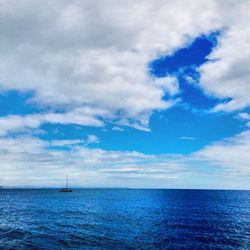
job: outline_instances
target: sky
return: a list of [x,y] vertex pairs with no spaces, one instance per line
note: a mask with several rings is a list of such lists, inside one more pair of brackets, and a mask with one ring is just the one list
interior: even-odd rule
[[0,167],[0,186],[13,187],[60,187],[64,185],[65,175],[69,175],[70,186],[76,187],[170,188],[227,189],[250,189],[250,47],[250,2],[246,0],[171,0],[165,1],[143,0],[98,0],[74,1],[58,0],[50,1],[44,0],[0,1]]

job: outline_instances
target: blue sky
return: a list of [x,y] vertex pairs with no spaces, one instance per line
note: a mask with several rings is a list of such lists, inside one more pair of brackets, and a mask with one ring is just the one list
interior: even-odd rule
[[[128,2],[122,7],[111,1],[108,6],[95,2],[85,7],[86,3],[64,4],[56,1],[55,6],[47,13],[41,1],[31,6],[27,2],[22,6],[18,6],[17,10],[0,7],[4,19],[0,47],[2,54],[0,69],[0,131],[2,167],[1,186],[59,186],[63,184],[64,174],[69,174],[73,186],[175,188],[211,188],[248,189],[250,136],[249,89],[248,59],[246,30],[243,24],[250,17],[244,12],[246,1],[235,5],[242,14],[240,20],[227,13],[221,13],[221,6],[202,1],[206,8],[202,8],[198,0],[193,3],[194,7],[185,9],[183,5],[158,6],[151,1],[145,2],[145,12],[138,12],[137,3]],[[148,23],[145,18],[153,13],[152,22]],[[99,16],[95,19],[91,12],[99,11]],[[119,17],[113,14],[112,9],[122,13]],[[170,9],[178,10],[178,15],[174,16]],[[185,25],[182,20],[184,13],[188,21]],[[36,9],[40,11],[38,17],[32,14]],[[194,15],[193,10],[200,10],[200,14]],[[137,24],[130,21],[137,18]],[[40,19],[44,14],[48,19]],[[22,28],[15,32],[19,24]],[[230,8],[224,3],[223,8]],[[224,17],[223,22],[219,17]]]

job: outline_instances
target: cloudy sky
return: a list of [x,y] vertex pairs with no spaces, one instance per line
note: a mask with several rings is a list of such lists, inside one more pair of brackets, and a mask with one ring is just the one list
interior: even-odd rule
[[71,186],[92,187],[196,188],[249,189],[250,185],[250,37],[250,1],[246,0],[172,0],[119,0],[76,0],[72,1],[60,0],[49,1],[45,0],[0,0],[0,186],[63,186],[65,174],[69,174]]

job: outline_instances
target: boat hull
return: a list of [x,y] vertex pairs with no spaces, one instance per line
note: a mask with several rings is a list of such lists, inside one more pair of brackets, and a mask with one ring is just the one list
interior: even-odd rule
[[62,188],[64,189],[60,189],[59,192],[67,192],[65,193],[69,192],[73,192],[72,191],[71,189]]

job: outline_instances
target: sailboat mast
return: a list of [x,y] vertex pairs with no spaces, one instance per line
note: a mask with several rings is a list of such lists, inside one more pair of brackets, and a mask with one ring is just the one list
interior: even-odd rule
[[66,183],[64,184],[66,184],[65,188],[62,188],[58,191],[63,192],[73,192],[71,191],[73,190],[69,189],[68,185],[69,187],[68,182],[68,175],[64,176],[66,177]]

